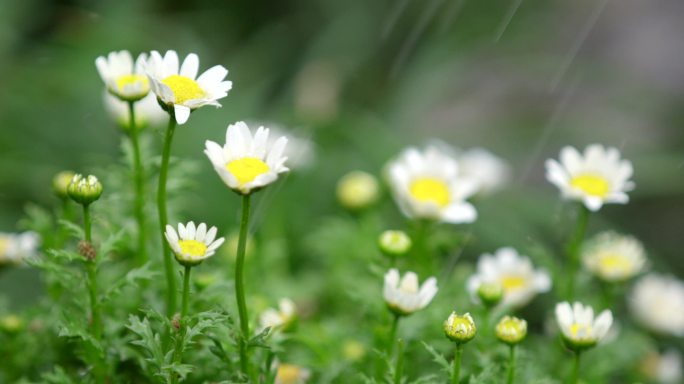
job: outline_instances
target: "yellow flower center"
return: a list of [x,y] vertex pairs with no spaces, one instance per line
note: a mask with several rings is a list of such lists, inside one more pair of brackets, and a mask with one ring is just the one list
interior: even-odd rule
[[570,185],[574,188],[578,189],[589,195],[604,198],[610,191],[610,185],[606,178],[602,176],[593,174],[584,174],[572,178]]
[[436,204],[440,207],[444,207],[448,205],[450,200],[450,192],[446,183],[441,180],[433,178],[426,177],[424,178],[419,178],[413,181],[410,186],[409,191],[412,197],[419,202],[431,202]]
[[592,329],[591,325],[573,323],[570,328],[570,332],[573,338],[578,339],[586,339],[590,337]]
[[174,74],[163,79],[162,82],[172,90],[175,100],[175,104],[182,104],[190,100],[201,98],[205,96],[204,90],[200,87],[196,81],[188,77]]
[[10,240],[6,237],[2,236],[4,237],[0,237],[0,260],[2,260],[5,256],[10,244]]
[[505,291],[509,291],[523,288],[526,284],[525,278],[518,276],[506,276],[501,279],[501,284]]
[[249,157],[234,160],[226,164],[226,168],[230,173],[234,175],[240,184],[243,185],[254,180],[259,175],[266,173],[270,170],[269,166],[260,159]]
[[277,371],[277,382],[283,384],[294,384],[299,383],[302,377],[302,370],[299,366],[288,364],[280,364]]
[[179,240],[179,246],[182,252],[187,255],[199,257],[200,256],[204,256],[208,247],[203,243],[199,241],[195,240]]
[[116,80],[117,90],[120,92],[124,92],[127,86],[139,86],[141,93],[147,93],[149,90],[149,81],[147,77],[142,75],[136,74],[129,74],[120,76]]
[[619,271],[625,273],[629,272],[633,266],[629,259],[619,254],[607,254],[600,258],[599,265],[602,271],[608,272],[612,272]]

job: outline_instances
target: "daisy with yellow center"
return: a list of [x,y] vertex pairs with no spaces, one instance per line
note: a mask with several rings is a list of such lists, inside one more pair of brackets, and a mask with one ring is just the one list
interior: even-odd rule
[[275,384],[303,384],[307,382],[311,376],[311,372],[307,369],[297,365],[292,364],[278,363],[276,373]]
[[222,146],[212,141],[206,141],[205,153],[213,164],[215,170],[227,186],[241,194],[246,195],[276,181],[280,173],[290,171],[284,164],[288,157],[283,155],[287,141],[286,137],[281,137],[274,141],[272,145],[268,145],[269,141],[269,129],[260,126],[253,135],[247,125],[243,122],[237,122],[226,129],[226,143]]
[[140,54],[134,63],[132,56],[129,51],[123,50],[116,52],[111,52],[106,57],[102,56],[98,57],[95,62],[98,73],[106,85],[108,92],[123,101],[131,102],[139,100],[143,98],[149,93],[150,89],[149,81],[144,71],[145,70],[147,54]]
[[641,243],[634,237],[621,235],[614,232],[604,232],[597,235],[585,245],[582,254],[583,263],[586,269],[602,280],[610,282],[615,282],[624,281],[638,274],[645,268],[646,262],[645,251]]
[[635,284],[628,300],[632,314],[641,325],[659,334],[666,336],[684,337],[684,282],[674,277],[652,273],[643,277]]
[[216,65],[198,76],[199,64],[199,57],[193,53],[189,54],[180,65],[177,53],[170,49],[163,57],[156,51],[151,52],[146,71],[150,81],[150,87],[160,101],[175,118],[178,124],[183,125],[188,119],[191,111],[206,105],[221,106],[218,100],[225,97],[232,86],[232,82],[224,80],[228,73],[227,69],[220,65]]
[[263,331],[266,328],[271,328],[271,334],[275,330],[282,331],[286,331],[294,322],[297,316],[295,303],[290,298],[283,298],[279,300],[279,305],[278,309],[270,308],[266,309],[259,317],[260,329],[259,331]]
[[24,261],[33,257],[38,253],[38,248],[40,244],[40,237],[37,233],[30,231],[20,233],[0,233],[0,265],[9,264],[22,264]]
[[418,276],[413,272],[408,272],[401,278],[398,269],[390,269],[386,274],[384,278],[384,283],[383,296],[390,310],[399,316],[406,316],[426,307],[432,301],[438,290],[436,278],[432,277],[428,278],[422,285],[419,285]]
[[[150,93],[133,105],[134,110],[135,124],[136,129],[140,129],[149,126],[158,126],[168,119],[168,114],[160,107],[154,94]],[[105,109],[113,121],[119,125],[123,130],[130,130],[130,107],[127,102],[120,100],[107,91],[103,96]]]
[[476,274],[470,277],[467,282],[467,288],[474,301],[478,301],[480,287],[484,284],[492,284],[500,286],[503,290],[503,296],[499,305],[514,307],[521,307],[528,303],[533,297],[539,293],[547,292],[551,287],[551,280],[547,272],[539,269],[535,270],[529,258],[521,255],[514,248],[506,247],[496,251],[494,255],[488,254],[482,255],[478,261]]
[[594,319],[593,307],[576,302],[572,305],[568,302],[557,303],[555,310],[556,319],[562,334],[563,341],[568,348],[575,351],[580,351],[594,346],[606,336],[613,322],[612,314],[610,310],[604,310]]
[[166,226],[165,236],[179,263],[185,266],[192,266],[200,263],[214,254],[216,250],[224,241],[223,237],[216,239],[217,227],[212,227],[207,230],[207,224],[201,223],[197,226],[191,221],[185,225],[178,223],[178,232],[170,225]]
[[605,204],[611,203],[626,204],[629,199],[627,193],[634,188],[634,184],[630,179],[633,173],[631,161],[621,159],[619,151],[615,148],[607,148],[598,144],[592,144],[587,147],[582,155],[575,148],[567,146],[562,149],[560,155],[560,162],[550,159],[546,163],[546,176],[547,180],[558,187],[565,198],[582,201],[587,208],[592,211],[597,211]]
[[406,150],[395,160],[390,163],[388,167],[389,182],[395,199],[403,213],[410,218],[434,220],[451,223],[466,223],[475,221],[477,214],[475,208],[465,200],[477,192],[478,184],[474,179],[463,177],[459,172],[459,167],[455,159],[443,149],[433,145],[422,151],[415,148],[410,148]]

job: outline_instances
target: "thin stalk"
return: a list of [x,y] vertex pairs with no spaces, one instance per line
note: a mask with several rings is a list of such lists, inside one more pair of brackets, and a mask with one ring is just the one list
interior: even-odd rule
[[[88,282],[90,305],[91,303],[92,332],[95,339],[99,341],[101,339],[102,331],[102,322],[99,301],[97,297],[97,293],[98,289],[97,284],[97,279],[96,260],[87,258],[86,261],[86,266]],[[91,220],[89,206],[87,205],[83,205],[85,242],[88,244],[92,244],[91,230]]]
[[398,353],[396,362],[394,380],[394,384],[401,384],[402,374],[403,376],[404,354],[404,341],[401,339],[399,339],[398,344]]
[[510,345],[509,363],[508,368],[508,379],[507,384],[511,384],[514,382],[516,358],[515,355],[516,350],[516,346],[514,345]]
[[397,330],[400,317],[398,314],[394,314],[394,316],[390,330],[389,337],[387,341],[387,350],[388,358],[392,358],[392,356],[396,339]]
[[[182,363],[182,356],[183,340],[186,334],[186,318],[188,310],[190,283],[191,266],[185,266],[184,273],[181,313],[178,322],[179,325],[178,334],[174,351],[174,356],[173,361],[176,363]],[[172,383],[177,383],[178,378],[175,374],[172,378]]]
[[578,351],[574,353],[574,361],[572,373],[569,384],[574,384],[578,383],[579,377],[580,357],[581,353]]
[[235,271],[235,290],[240,322],[241,334],[239,341],[239,347],[241,370],[245,375],[249,375],[249,363],[246,343],[249,337],[249,328],[247,306],[246,306],[244,286],[244,261],[249,220],[250,206],[250,194],[242,195],[241,219]]
[[460,380],[461,361],[463,348],[463,344],[459,343],[456,346],[456,350],[453,364],[453,368],[451,380],[451,384],[458,384]]
[[170,115],[169,123],[165,135],[162,154],[157,194],[158,212],[159,217],[160,233],[167,284],[167,293],[166,302],[167,316],[171,317],[175,314],[177,302],[176,281],[174,274],[174,267],[170,249],[165,240],[164,232],[168,219],[166,199],[166,186],[168,174],[168,170],[172,141],[176,125],[176,121],[174,116]]
[[136,218],[138,229],[137,261],[140,266],[147,261],[146,242],[145,215],[144,212],[144,169],[142,165],[139,141],[135,118],[135,113],[134,102],[128,102],[129,114],[130,118],[129,125],[129,130],[133,153],[134,179],[135,189],[134,212]]
[[582,203],[579,209],[575,232],[571,241],[568,245],[569,270],[568,277],[568,299],[570,300],[574,299],[576,275],[579,265],[579,260],[582,243],[585,236],[587,226],[590,212]]

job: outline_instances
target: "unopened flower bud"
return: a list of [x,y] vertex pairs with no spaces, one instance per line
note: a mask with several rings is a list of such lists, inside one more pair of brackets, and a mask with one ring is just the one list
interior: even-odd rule
[[73,200],[82,205],[88,205],[97,200],[102,193],[103,189],[102,185],[95,176],[91,175],[84,177],[80,174],[75,174],[67,188],[68,196]]
[[7,333],[12,334],[19,332],[23,328],[24,324],[23,320],[16,315],[11,314],[0,317],[0,330],[1,330]]
[[499,303],[503,297],[504,290],[501,284],[497,282],[483,282],[479,287],[477,291],[477,295],[485,306],[489,308],[493,307]]
[[520,319],[516,317],[506,316],[499,321],[496,327],[496,336],[500,341],[510,345],[514,345],[522,341],[526,337],[527,331],[527,323],[524,319]]
[[412,243],[410,238],[405,232],[397,230],[386,230],[380,236],[378,242],[380,250],[386,255],[391,256],[400,256],[406,254],[410,250]]
[[372,175],[368,173],[360,171],[352,171],[343,176],[338,182],[336,192],[338,200],[343,207],[352,210],[360,210],[368,207],[377,201],[379,194],[379,184],[376,178]]
[[454,311],[444,323],[444,327],[445,335],[451,340],[457,343],[462,344],[466,343],[474,338],[477,332],[477,328],[469,312],[462,316],[457,315]]
[[52,181],[52,186],[55,193],[59,198],[63,199],[67,199],[68,197],[67,189],[70,183],[75,175],[73,171],[62,171],[55,175]]

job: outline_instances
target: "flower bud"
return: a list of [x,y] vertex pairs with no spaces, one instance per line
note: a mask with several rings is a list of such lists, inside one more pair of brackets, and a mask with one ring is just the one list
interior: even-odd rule
[[444,329],[446,337],[459,344],[463,344],[473,339],[477,332],[477,328],[469,312],[462,316],[457,315],[454,311],[444,323]]
[[18,332],[23,328],[24,324],[23,320],[16,315],[10,314],[0,317],[0,330],[10,334],[14,334]]
[[98,200],[103,191],[103,187],[102,185],[95,176],[91,175],[84,177],[80,174],[75,174],[67,189],[68,196],[73,200],[82,205],[88,205],[97,200]]
[[379,194],[379,184],[376,178],[372,175],[368,173],[360,171],[352,171],[343,176],[338,182],[336,192],[337,198],[341,205],[350,210],[361,210],[368,207],[377,201]]
[[496,336],[500,341],[510,345],[514,345],[522,341],[526,337],[527,331],[527,323],[524,319],[520,319],[516,317],[506,316],[499,321],[496,327]]
[[52,181],[53,190],[58,197],[62,199],[66,199],[69,197],[67,191],[68,186],[72,180],[75,175],[73,171],[62,171],[55,175]]
[[387,230],[381,234],[378,240],[378,244],[381,251],[384,254],[388,256],[400,256],[406,254],[410,250],[412,243],[410,238],[405,232],[398,230]]
[[504,291],[502,285],[498,282],[483,282],[479,287],[477,291],[478,296],[484,305],[488,308],[494,307],[500,302],[503,297]]

